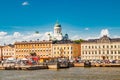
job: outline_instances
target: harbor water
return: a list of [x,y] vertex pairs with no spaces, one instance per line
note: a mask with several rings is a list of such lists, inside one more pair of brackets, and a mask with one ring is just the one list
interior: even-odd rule
[[81,67],[74,67],[65,69],[51,70],[47,69],[37,70],[0,70],[0,80],[120,80],[120,67],[90,67],[92,68],[85,67],[87,68]]

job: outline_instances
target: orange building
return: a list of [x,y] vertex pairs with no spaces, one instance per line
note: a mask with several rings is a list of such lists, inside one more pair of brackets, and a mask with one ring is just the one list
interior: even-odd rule
[[3,59],[2,48],[4,46],[0,46],[0,61]]
[[15,44],[15,50],[16,56],[17,58],[21,58],[31,55],[29,54],[34,52],[41,58],[47,58],[51,57],[52,49],[52,41],[32,41],[26,42],[28,41],[24,41],[22,42],[15,42],[14,46]]

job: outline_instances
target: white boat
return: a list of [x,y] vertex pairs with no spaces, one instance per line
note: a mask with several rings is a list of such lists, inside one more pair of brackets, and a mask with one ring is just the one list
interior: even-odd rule
[[48,64],[48,69],[59,69],[59,65],[57,64]]

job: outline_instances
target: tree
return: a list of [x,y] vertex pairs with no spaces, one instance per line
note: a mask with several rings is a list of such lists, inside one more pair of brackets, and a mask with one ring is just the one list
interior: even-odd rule
[[35,52],[31,52],[30,55],[32,56],[36,56],[36,53]]
[[35,31],[36,34],[39,34],[39,31]]
[[72,41],[78,44],[85,41],[86,40],[80,39],[78,40],[77,40]]

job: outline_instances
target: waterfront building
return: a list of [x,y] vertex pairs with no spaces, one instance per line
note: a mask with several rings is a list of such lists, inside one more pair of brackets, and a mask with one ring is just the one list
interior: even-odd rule
[[81,59],[86,60],[107,60],[105,59],[110,60],[117,60],[115,59],[120,60],[120,38],[109,38],[108,36],[104,35],[104,36],[98,39],[92,39],[85,41],[81,43]]
[[14,45],[10,44],[8,45],[2,46],[1,49],[1,57],[2,59],[6,59],[10,57],[16,57]]
[[3,46],[0,46],[0,61],[3,60],[2,49]]
[[31,53],[36,53],[36,55],[37,55],[41,58],[47,58],[51,57],[52,49],[52,41],[24,41],[20,42],[15,42],[14,46],[15,44],[15,49],[16,57],[19,58],[23,58],[31,55],[29,54]]
[[53,42],[53,48],[52,46],[53,50],[52,57],[54,58],[58,57],[56,58],[61,57],[65,57],[71,59],[76,58],[74,57],[79,57],[80,55],[80,44],[77,44],[73,42],[68,40],[69,41],[61,41]]

